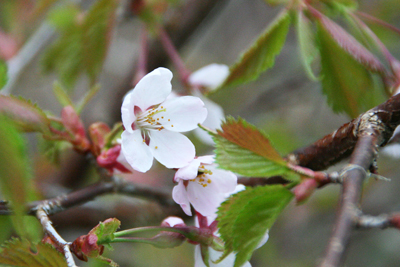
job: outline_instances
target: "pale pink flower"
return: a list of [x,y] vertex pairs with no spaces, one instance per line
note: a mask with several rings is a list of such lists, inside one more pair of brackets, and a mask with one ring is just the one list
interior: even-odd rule
[[191,216],[190,204],[192,204],[195,210],[204,216],[214,215],[217,209],[217,208],[225,198],[225,194],[233,191],[237,184],[237,179],[236,175],[229,171],[218,169],[214,163],[214,159],[213,156],[203,156],[194,159],[186,166],[178,170],[175,175],[174,181],[179,183],[173,188],[173,197],[174,201],[181,205],[182,208],[187,215]]
[[158,68],[145,76],[140,80],[133,90],[128,93],[125,97],[121,108],[122,116],[122,120],[125,130],[122,134],[122,152],[132,168],[141,172],[146,172],[152,165],[154,157],[162,164],[168,168],[179,168],[185,166],[192,160],[195,155],[195,150],[194,146],[188,138],[179,132],[184,132],[192,130],[196,128],[198,124],[203,122],[207,115],[207,111],[202,101],[197,97],[190,96],[178,97],[167,99],[171,92],[171,84],[172,74],[167,68]]
[[190,75],[188,79],[189,83],[193,86],[200,87],[206,87],[211,90],[215,89],[220,86],[229,75],[229,67],[225,65],[214,63],[209,65],[205,66],[194,72]]
[[[209,267],[233,267],[236,257],[234,253],[229,254],[224,260],[218,263],[213,262],[217,260],[222,256],[223,252],[217,251],[210,247],[208,247],[209,259]],[[200,245],[196,245],[195,250],[195,267],[206,267],[203,260],[201,253],[201,249]],[[215,227],[211,224],[215,224],[215,220],[218,214],[215,213],[210,216],[206,216],[206,220],[207,226],[203,226],[199,225],[199,222],[197,216],[195,218],[195,225],[198,227],[208,227],[212,229]],[[232,192],[225,194],[225,197],[221,203],[231,195],[246,189],[244,185],[238,184]],[[269,236],[267,231],[257,247],[258,248],[264,245],[268,241]],[[251,267],[251,263],[247,262],[242,267]],[[218,229],[216,229],[213,235],[219,236]],[[203,222],[204,224],[204,219]]]
[[[209,90],[213,90],[220,86],[229,74],[229,67],[225,65],[221,64],[216,64],[214,63],[201,68],[190,75],[188,79],[189,83],[193,88],[193,94],[201,98],[205,105],[208,111],[208,115],[206,119],[202,124],[208,128],[214,130],[220,127],[221,122],[224,118],[224,111],[219,105],[212,101],[207,98],[201,94],[199,88],[205,88]],[[194,130],[195,135],[203,142],[212,146],[214,143],[211,136],[205,131],[198,128]]]

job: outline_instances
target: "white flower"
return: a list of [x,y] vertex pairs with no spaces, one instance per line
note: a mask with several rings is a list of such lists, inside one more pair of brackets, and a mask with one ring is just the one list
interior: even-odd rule
[[[229,254],[226,258],[217,264],[212,261],[218,260],[222,256],[223,252],[217,251],[208,246],[209,260],[209,267],[233,267],[236,257],[234,253]],[[200,245],[196,245],[195,250],[195,267],[206,267],[203,260],[201,253],[201,249]],[[232,192],[226,193],[224,198],[221,203],[227,198],[231,195],[246,189],[245,186],[239,183]],[[217,216],[218,215],[214,214],[210,216],[206,216],[207,223],[209,227],[213,223]],[[267,231],[257,247],[258,248],[265,244],[269,238],[268,231]],[[195,218],[195,225],[199,228],[199,224],[197,216]],[[251,267],[251,263],[247,262],[242,267]],[[219,236],[218,229],[213,235]]]
[[[205,66],[194,72],[189,76],[188,80],[194,89],[193,91],[193,95],[200,97],[204,103],[208,111],[208,115],[206,119],[203,123],[203,125],[213,130],[218,129],[224,116],[224,112],[222,108],[217,104],[202,95],[198,89],[198,88],[205,87],[211,90],[215,89],[220,86],[229,74],[229,67],[225,65],[221,64],[214,64],[216,63]],[[203,142],[212,146],[214,143],[211,136],[205,131],[198,128],[194,130],[195,135]]]
[[122,120],[125,130],[122,134],[122,152],[132,168],[141,172],[146,172],[152,165],[153,157],[168,168],[179,168],[188,164],[193,158],[195,154],[195,148],[189,139],[185,135],[178,133],[195,129],[197,125],[205,120],[207,113],[203,103],[198,97],[188,96],[167,99],[171,91],[171,84],[172,74],[168,69],[162,68],[158,68],[145,76],[140,80],[133,90],[128,93],[125,97],[121,108],[122,116]]
[[179,183],[173,188],[173,197],[174,201],[181,205],[182,208],[187,215],[191,216],[190,204],[192,204],[195,210],[204,216],[214,215],[221,202],[226,198],[225,194],[233,191],[237,184],[237,176],[231,172],[219,169],[213,164],[214,160],[213,156],[202,156],[194,159],[186,166],[178,170],[175,175],[174,180]]
[[225,65],[214,63],[203,67],[196,71],[191,74],[188,79],[189,82],[192,86],[205,87],[212,90],[215,89],[222,84],[229,74],[229,67]]

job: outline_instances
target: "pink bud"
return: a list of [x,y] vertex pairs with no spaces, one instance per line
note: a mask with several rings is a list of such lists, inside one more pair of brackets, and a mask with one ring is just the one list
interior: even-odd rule
[[72,135],[72,140],[70,140],[71,142],[74,146],[74,148],[80,151],[86,152],[90,148],[90,144],[86,137],[85,132],[84,125],[72,106],[67,106],[62,109],[61,116],[65,128],[70,135]]
[[294,188],[294,193],[297,203],[300,203],[308,199],[318,186],[318,182],[316,180],[306,178],[308,179],[305,179],[298,185]]
[[93,144],[93,148],[95,156],[101,155],[100,154],[102,149],[103,149],[106,142],[106,138],[105,140],[106,135],[110,132],[110,129],[107,124],[101,122],[97,122],[92,124],[89,126],[89,135],[91,139]]

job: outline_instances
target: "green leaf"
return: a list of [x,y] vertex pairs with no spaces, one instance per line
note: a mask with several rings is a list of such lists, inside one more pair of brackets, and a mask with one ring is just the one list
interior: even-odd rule
[[25,141],[20,135],[16,128],[9,118],[1,114],[0,116],[0,185],[2,196],[11,203],[15,216],[12,216],[12,221],[17,233],[21,236],[27,236],[26,226],[25,226],[23,217],[25,214],[25,204],[33,195],[33,187],[30,180],[31,176],[27,154]]
[[80,114],[88,102],[97,94],[101,87],[100,88],[100,84],[97,84],[91,87],[91,88],[80,101],[77,105],[76,110],[77,114]]
[[56,81],[53,85],[53,90],[54,94],[59,102],[63,107],[67,106],[71,106],[74,107],[74,105],[71,99],[66,91],[60,83]]
[[0,264],[8,266],[29,267],[68,267],[67,263],[63,255],[56,250],[55,248],[48,244],[39,243],[37,244],[33,244],[25,239],[14,239],[10,241],[3,244],[0,255]]
[[111,36],[111,30],[113,26],[114,15],[117,5],[117,0],[98,0],[89,11],[82,26],[83,40],[83,52],[84,58],[83,62],[86,70],[92,82],[91,84],[94,85],[94,81],[101,70]]
[[220,206],[217,219],[220,234],[225,243],[226,250],[224,255],[228,255],[231,251],[236,253],[235,266],[241,266],[250,259],[253,252],[260,243],[266,233],[272,226],[278,216],[292,199],[293,195],[289,190],[280,185],[274,185],[261,187],[249,188],[232,196]]
[[20,97],[18,98],[12,96],[8,96],[0,95],[0,114],[6,115],[11,118],[21,131],[32,132],[37,131],[45,133],[49,132],[49,128],[50,122],[44,112],[36,105],[31,103],[31,102]]
[[102,222],[101,222],[88,233],[91,234],[95,234],[98,238],[97,244],[109,244],[114,238],[114,234],[120,226],[121,222],[118,219],[114,218],[110,218]]
[[42,60],[44,72],[56,72],[60,77],[61,83],[71,89],[81,73],[86,73],[90,79],[91,85],[94,85],[95,81],[101,70],[106,54],[111,35],[111,31],[113,27],[114,15],[117,5],[117,0],[100,0],[95,2],[85,16],[74,5],[64,6],[52,13],[48,19],[51,23],[57,27],[60,32],[60,36],[50,48],[46,52]]
[[298,181],[300,176],[288,168],[285,161],[273,147],[265,134],[252,125],[240,118],[237,120],[229,116],[226,121],[221,125],[222,131],[218,130],[218,134],[213,136],[216,146],[216,161],[221,168],[229,170],[244,176],[253,177],[269,177],[279,175],[284,176],[287,180]]
[[311,22],[305,17],[303,11],[299,10],[297,14],[297,22],[296,27],[301,57],[303,65],[309,78],[314,81],[318,80],[311,66],[316,59],[318,55],[318,51],[315,45],[315,34],[313,31]]
[[275,58],[280,52],[285,42],[291,21],[291,18],[287,10],[286,10],[280,14],[267,29],[264,33],[262,33],[249,49],[243,53],[234,65],[230,67],[230,74],[219,88],[226,87],[235,86],[249,82],[257,79],[262,72],[273,66],[275,62]]
[[360,63],[349,54],[333,39],[331,34],[326,29],[323,24],[318,23],[318,34],[321,62],[321,71],[323,92],[327,95],[328,103],[333,109],[334,112],[345,112],[351,117],[356,117],[361,113],[377,105],[383,101],[383,96],[380,88],[375,88],[373,78],[370,72]]
[[7,72],[8,70],[6,62],[0,59],[0,90],[7,84],[8,78]]

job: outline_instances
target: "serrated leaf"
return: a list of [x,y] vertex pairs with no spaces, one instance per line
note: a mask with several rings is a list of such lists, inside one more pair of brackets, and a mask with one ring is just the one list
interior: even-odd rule
[[220,234],[225,243],[226,251],[236,253],[235,266],[242,266],[245,262],[249,260],[253,252],[260,243],[266,233],[272,226],[278,216],[292,199],[293,195],[289,190],[280,185],[275,185],[262,187],[248,188],[232,196],[220,206],[217,220]]
[[285,10],[274,20],[264,33],[262,33],[249,49],[243,53],[234,65],[230,67],[230,74],[219,88],[240,85],[257,79],[260,74],[275,64],[275,58],[280,52],[285,42],[288,31],[290,26],[291,18],[287,10]]
[[376,57],[352,36],[348,33],[341,27],[337,24],[322,14],[315,10],[310,13],[314,15],[318,22],[320,28],[334,40],[337,44],[340,47],[353,58],[361,64],[366,68],[373,72],[385,73],[385,69],[383,65],[377,57]]
[[290,180],[296,181],[299,180],[299,176],[288,168],[285,161],[273,147],[265,134],[252,125],[241,119],[236,120],[229,116],[226,121],[221,126],[222,130],[217,131],[218,135],[214,135],[214,140],[216,144],[216,161],[221,168],[229,170],[248,177],[268,177],[277,175],[281,175]]
[[315,44],[315,34],[313,31],[311,22],[305,17],[304,13],[300,10],[297,14],[297,22],[296,27],[299,45],[300,53],[303,65],[309,78],[314,81],[318,80],[311,66],[316,59],[318,55],[317,48]]
[[383,101],[382,92],[379,88],[375,89],[374,82],[371,74],[361,63],[356,60],[341,47],[332,37],[331,33],[327,31],[323,24],[318,23],[318,37],[320,50],[322,83],[323,91],[327,96],[328,103],[332,108],[334,112],[344,112],[353,118]]
[[[86,16],[82,26],[83,40],[83,46],[84,62],[86,70],[91,80],[94,81],[101,70],[106,53],[110,37],[111,39],[110,33],[113,25],[114,15],[117,5],[117,0],[98,0],[92,7]],[[92,85],[94,85],[93,81]]]
[[14,123],[18,126],[21,131],[31,132],[38,131],[46,134],[49,130],[50,121],[42,110],[36,105],[31,103],[31,102],[20,97],[18,98],[12,96],[8,96],[0,95],[0,114],[6,115],[12,119]]
[[6,85],[8,80],[8,76],[7,72],[8,70],[6,62],[0,59],[0,90]]
[[[3,244],[0,255],[0,264],[8,266],[29,267],[66,267],[68,266],[66,261],[62,254],[58,252],[55,248],[48,244],[39,243],[37,244],[33,244],[25,239],[14,239],[10,241]],[[35,251],[31,251],[33,247]]]
[[[93,86],[97,77],[101,70],[105,57],[110,37],[115,12],[117,5],[117,0],[101,0],[95,2],[83,19],[80,15],[84,15],[71,4],[69,8],[61,8],[48,19],[57,27],[61,34],[55,42],[46,52],[42,60],[44,72],[49,72],[54,71],[60,76],[60,80],[66,87],[71,88],[75,83],[80,74],[87,73]],[[62,12],[61,16],[57,12]]]
[[3,115],[0,115],[0,185],[2,196],[10,202],[15,215],[11,218],[18,235],[27,237],[27,233],[23,217],[25,214],[25,204],[32,196],[32,185],[29,179],[31,175],[27,156],[26,145],[23,139],[9,118]]

